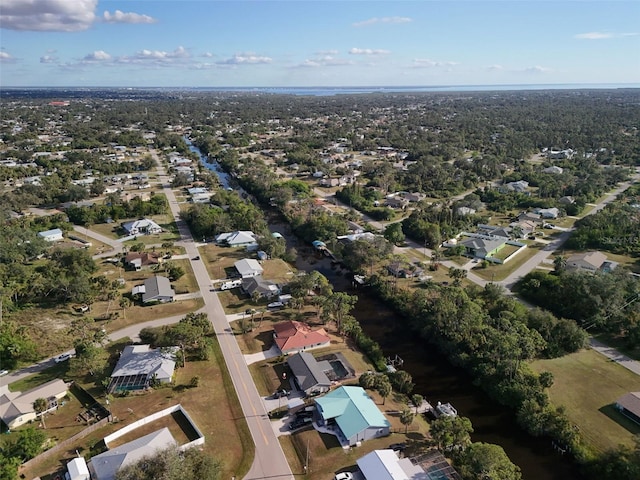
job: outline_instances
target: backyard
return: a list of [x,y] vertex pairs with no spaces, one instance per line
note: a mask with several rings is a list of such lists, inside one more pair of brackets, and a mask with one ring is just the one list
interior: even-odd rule
[[600,452],[615,448],[621,443],[633,447],[633,435],[640,433],[640,427],[618,412],[614,405],[617,399],[628,392],[637,391],[640,379],[637,375],[590,349],[586,349],[560,358],[534,361],[532,366],[535,371],[550,371],[554,376],[554,384],[549,391],[551,403],[564,406],[569,419],[576,425],[587,442]]

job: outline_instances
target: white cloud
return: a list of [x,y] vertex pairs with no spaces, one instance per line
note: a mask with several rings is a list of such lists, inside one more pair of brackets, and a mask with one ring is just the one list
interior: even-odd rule
[[436,61],[429,59],[414,59],[412,66],[414,68],[430,68],[445,67],[449,67],[454,66],[458,64],[457,62],[449,61]]
[[13,63],[17,60],[11,55],[5,51],[0,51],[0,63]]
[[505,68],[501,65],[497,64],[494,64],[487,67],[486,68],[487,70],[492,71],[499,71],[504,69]]
[[613,38],[614,35],[610,33],[596,32],[589,32],[587,33],[576,34],[573,38],[579,39],[596,40]]
[[599,40],[616,38],[620,38],[632,36],[636,36],[640,35],[639,32],[618,33],[602,32],[588,32],[574,35],[574,38],[584,40]]
[[219,65],[237,65],[260,64],[268,64],[272,62],[272,58],[265,56],[259,56],[252,53],[243,53],[239,54],[236,54],[229,58],[225,60],[218,62]]
[[333,57],[332,55],[325,55],[310,59],[306,59],[300,64],[296,65],[296,67],[311,67],[315,68],[319,67],[323,67],[344,66],[353,65],[353,62],[348,60]]
[[378,24],[399,24],[408,23],[412,22],[412,19],[408,17],[403,17],[396,16],[392,17],[383,17],[379,18],[375,17],[362,21],[353,23],[353,26],[356,27],[368,26]]
[[348,53],[354,55],[385,55],[391,53],[387,50],[381,49],[373,49],[351,48]]
[[523,71],[527,73],[546,73],[551,71],[551,69],[543,66],[535,65],[537,66],[526,67]]
[[201,55],[201,56],[207,58],[212,58],[214,55],[210,52],[206,52]]
[[339,54],[339,51],[334,49],[330,49],[328,50],[323,50],[319,51],[316,53],[317,55],[322,56],[329,55],[334,56]]
[[44,55],[40,57],[40,63],[47,64],[54,64],[59,62],[59,58],[57,56],[53,55]]
[[86,55],[82,60],[83,62],[87,62],[91,63],[96,62],[103,62],[111,60],[111,55],[106,52],[102,50],[98,50]]
[[66,32],[86,30],[96,20],[95,11],[99,0],[2,0],[2,8],[0,12],[0,24],[2,28],[14,30],[35,31],[61,31]]
[[103,14],[103,18],[105,22],[110,23],[144,24],[155,23],[157,20],[152,17],[147,15],[130,12],[125,13],[120,10],[115,10],[113,14],[106,10]]

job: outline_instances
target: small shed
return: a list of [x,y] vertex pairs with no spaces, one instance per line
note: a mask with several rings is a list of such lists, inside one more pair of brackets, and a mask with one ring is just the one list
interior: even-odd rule
[[67,465],[67,473],[64,477],[68,480],[90,480],[90,475],[86,461],[83,457],[77,457],[70,461]]

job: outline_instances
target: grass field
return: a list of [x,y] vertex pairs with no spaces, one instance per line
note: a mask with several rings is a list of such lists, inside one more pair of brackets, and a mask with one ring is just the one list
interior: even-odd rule
[[640,377],[628,370],[594,351],[589,349],[559,358],[548,360],[538,360],[531,365],[538,372],[545,370],[554,374],[554,384],[549,391],[551,402],[556,405],[563,405],[569,418],[579,429],[584,439],[599,451],[615,448],[621,443],[633,447],[633,435],[640,433],[640,427],[619,413],[614,406],[616,400],[627,392],[640,390]]

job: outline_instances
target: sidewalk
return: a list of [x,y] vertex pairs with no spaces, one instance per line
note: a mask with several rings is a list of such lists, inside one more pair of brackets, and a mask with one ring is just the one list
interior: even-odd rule
[[612,360],[638,375],[640,375],[640,362],[632,359],[629,357],[593,338],[589,338],[590,347],[597,352]]

